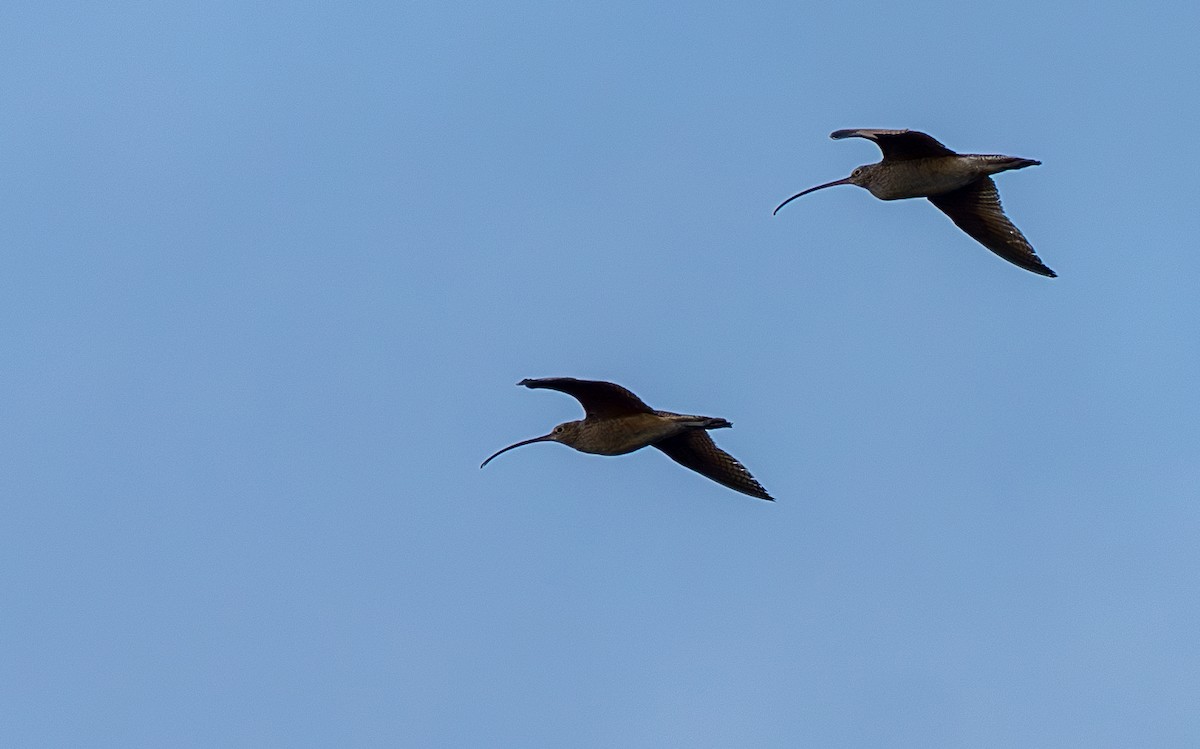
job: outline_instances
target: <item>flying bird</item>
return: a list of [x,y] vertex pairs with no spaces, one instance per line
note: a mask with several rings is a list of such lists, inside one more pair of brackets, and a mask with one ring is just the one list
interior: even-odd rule
[[525,379],[516,384],[527,387],[556,390],[576,398],[584,408],[586,418],[559,424],[548,434],[519,442],[499,450],[484,461],[481,468],[502,453],[524,445],[540,442],[559,442],[582,452],[609,456],[625,454],[649,446],[654,446],[676,462],[736,491],[761,499],[775,501],[740,462],[716,446],[706,430],[731,427],[732,423],[722,418],[678,414],[652,409],[626,388],[613,383],[563,377],[555,378]]
[[1040,161],[1010,156],[983,154],[958,154],[925,133],[910,130],[844,129],[833,132],[830,137],[836,139],[859,137],[874,141],[881,149],[884,158],[880,162],[855,168],[848,177],[805,190],[787,199],[775,209],[775,213],[793,200],[816,190],[846,184],[862,187],[881,200],[893,200],[918,197],[926,197],[962,230],[1000,257],[1031,272],[1050,277],[1058,275],[1042,262],[1028,241],[1003,213],[996,185],[989,175],[1005,171],[1040,165]]

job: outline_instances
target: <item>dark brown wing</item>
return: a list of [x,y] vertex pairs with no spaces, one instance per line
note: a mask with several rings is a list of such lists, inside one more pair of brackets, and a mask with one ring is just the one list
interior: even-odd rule
[[909,130],[859,129],[844,129],[832,132],[830,138],[837,139],[860,137],[873,141],[880,147],[885,161],[890,160],[901,160],[952,155],[956,154],[932,137],[922,132]]
[[640,413],[649,413],[654,412],[633,393],[624,387],[610,382],[583,380],[572,378],[541,378],[523,380],[517,384],[532,388],[551,389],[571,395],[581,403],[588,417],[614,417]]
[[730,455],[717,447],[707,432],[701,429],[690,429],[678,435],[658,442],[653,445],[678,463],[738,492],[770,501],[775,501],[742,464]]
[[927,198],[939,209],[949,216],[958,227],[1002,258],[1029,271],[1054,278],[1056,273],[1043,264],[1028,241],[1003,213],[997,189],[991,177],[984,177],[955,191]]

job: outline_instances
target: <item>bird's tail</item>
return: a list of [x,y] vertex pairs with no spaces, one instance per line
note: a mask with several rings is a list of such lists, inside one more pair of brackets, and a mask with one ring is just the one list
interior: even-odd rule
[[1036,160],[1024,158],[999,155],[981,155],[976,158],[978,158],[985,162],[988,166],[988,171],[993,174],[1004,171],[1020,169],[1039,165],[1043,162]]
[[732,428],[732,423],[724,418],[680,414],[662,411],[657,411],[657,415],[668,417],[673,421],[689,428],[709,430],[709,429],[728,428]]

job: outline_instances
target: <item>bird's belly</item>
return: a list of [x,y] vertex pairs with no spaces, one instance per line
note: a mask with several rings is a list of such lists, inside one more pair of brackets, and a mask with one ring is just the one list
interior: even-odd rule
[[934,164],[924,160],[914,160],[892,164],[886,178],[878,180],[870,185],[869,189],[873,196],[882,200],[893,200],[935,196],[956,190],[969,184],[979,177],[979,173],[967,169],[952,161]]
[[629,453],[679,433],[683,427],[669,420],[653,414],[638,414],[614,419],[607,419],[588,430],[573,446],[581,452],[611,456]]

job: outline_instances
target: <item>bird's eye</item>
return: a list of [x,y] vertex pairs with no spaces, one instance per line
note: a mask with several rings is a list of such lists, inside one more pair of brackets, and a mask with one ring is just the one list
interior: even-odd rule
[[860,176],[862,172],[862,168],[860,166],[859,168],[855,168],[852,172],[851,176],[856,177]]
[[559,434],[563,432],[563,427],[560,425],[554,428],[553,432],[557,434]]

